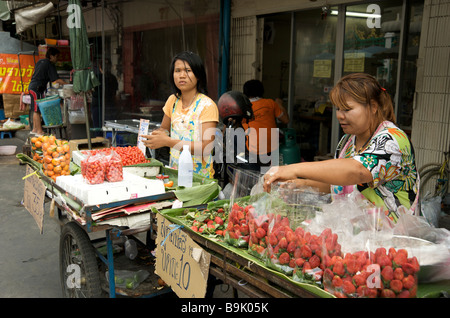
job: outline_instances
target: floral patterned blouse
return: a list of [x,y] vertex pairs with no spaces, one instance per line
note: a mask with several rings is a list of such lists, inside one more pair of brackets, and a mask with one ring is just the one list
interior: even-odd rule
[[387,216],[396,223],[401,212],[406,210],[409,214],[419,214],[417,207],[420,181],[416,167],[414,151],[413,147],[404,131],[395,126],[392,122],[384,121],[378,127],[365,149],[358,153],[355,149],[355,136],[344,135],[341,140],[337,148],[335,158],[352,158],[363,164],[371,173],[374,181],[369,184],[361,184],[350,186],[331,186],[331,193],[334,198],[340,195],[345,195],[358,190],[365,198],[378,207],[383,207]]

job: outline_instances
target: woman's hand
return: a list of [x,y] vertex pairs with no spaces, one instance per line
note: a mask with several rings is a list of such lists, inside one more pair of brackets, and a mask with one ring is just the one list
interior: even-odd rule
[[143,142],[145,146],[151,149],[158,149],[164,147],[168,147],[170,144],[171,139],[169,136],[167,131],[162,129],[159,129],[154,131],[149,135],[141,135],[141,137],[145,138]]
[[264,181],[263,188],[264,186],[264,191],[269,192],[271,188],[271,184],[277,181],[279,182],[282,181],[292,180],[297,179],[297,174],[296,176],[295,169],[290,165],[286,165],[288,166],[279,166],[271,167],[268,172],[264,175]]

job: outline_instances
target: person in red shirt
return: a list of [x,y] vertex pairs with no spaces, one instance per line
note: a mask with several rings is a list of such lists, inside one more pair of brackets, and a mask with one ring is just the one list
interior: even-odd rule
[[272,130],[277,128],[277,120],[284,124],[289,124],[289,118],[288,113],[282,105],[282,101],[279,99],[275,100],[263,97],[264,93],[264,87],[261,81],[253,79],[246,82],[243,87],[243,92],[251,101],[254,114],[254,120],[248,121],[244,119],[242,125],[248,136],[246,143],[247,149],[249,151],[250,163],[252,163],[251,157],[256,155],[258,159],[257,165],[260,166],[270,165],[270,162],[263,162],[266,160],[261,160],[263,156],[270,156],[273,151],[277,149],[278,143],[272,145]]

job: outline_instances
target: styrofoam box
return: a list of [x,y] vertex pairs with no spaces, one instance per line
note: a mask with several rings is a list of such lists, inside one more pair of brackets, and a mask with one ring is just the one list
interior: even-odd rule
[[148,196],[161,194],[165,193],[165,189],[163,181],[159,180],[143,178],[124,171],[123,174],[123,181],[117,182],[109,182],[105,181],[104,183],[92,185],[85,182],[81,174],[77,174],[73,176],[61,176],[56,179],[56,184],[66,191],[73,195],[87,205],[94,205],[103,204]]
[[81,153],[81,152],[77,150],[73,150],[75,151],[72,151],[72,159],[73,163],[79,166],[81,166],[81,162],[86,156]]

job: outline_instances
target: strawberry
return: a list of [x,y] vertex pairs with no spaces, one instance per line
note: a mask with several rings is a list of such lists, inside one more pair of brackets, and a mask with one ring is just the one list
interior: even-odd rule
[[214,222],[215,222],[220,225],[223,225],[224,221],[223,223],[222,217],[221,219],[219,216],[216,216],[214,220]]
[[366,284],[366,277],[362,274],[357,274],[353,276],[353,283],[357,286],[362,286]]
[[336,275],[343,276],[344,276],[345,272],[343,260],[337,260],[334,265],[333,267],[333,271]]
[[402,290],[397,296],[397,298],[410,298],[411,296],[411,294],[409,290]]
[[402,269],[403,268],[396,268],[394,271],[394,279],[401,280],[404,278],[404,273]]
[[191,229],[195,232],[198,232],[198,227],[193,225],[192,227],[191,225]]
[[301,238],[299,237],[303,237],[305,232],[303,228],[299,227],[297,227],[297,228],[294,232],[297,236],[297,237]]
[[253,244],[257,244],[259,243],[259,239],[257,237],[255,233],[251,233],[250,236],[250,238],[249,242]]
[[391,280],[389,285],[392,290],[396,293],[400,293],[403,288],[403,286],[402,281],[398,280]]
[[416,257],[411,257],[413,258],[408,258],[406,264],[405,262],[402,266],[403,271],[408,274],[413,274],[419,271],[420,267],[420,266]]
[[322,263],[324,267],[329,267],[331,262],[331,257],[327,254],[325,254],[321,259]]
[[381,274],[382,278],[386,281],[388,282],[394,279],[394,272],[391,266],[386,266],[382,269]]
[[316,255],[314,255],[309,258],[309,262],[311,266],[311,268],[315,268],[319,266],[320,264],[320,258]]
[[283,252],[279,257],[279,261],[281,265],[289,264],[290,260],[290,257],[288,253],[287,252]]
[[407,255],[403,254],[405,253],[400,253],[400,250],[399,250],[394,257],[392,261],[395,265],[393,266],[399,267],[397,266],[402,267],[407,261]]
[[341,287],[343,284],[342,278],[340,276],[336,275],[335,275],[332,280],[332,285],[335,287]]
[[265,250],[265,248],[263,246],[259,245],[256,247],[256,252],[260,254],[263,254]]
[[380,247],[376,249],[375,254],[376,257],[380,256],[384,256],[388,254],[386,254],[386,249],[384,247]]
[[216,229],[215,234],[222,236],[224,235],[223,230],[217,230]]
[[305,261],[303,265],[302,272],[305,273],[309,270],[312,269],[310,263],[307,261]]
[[241,228],[239,229],[242,236],[245,236],[249,234],[249,229],[247,224],[243,224],[239,227]]
[[219,208],[217,211],[217,213],[224,213],[224,209],[223,208]]
[[281,226],[289,227],[290,225],[290,223],[288,217],[283,217],[280,222]]
[[388,257],[390,258],[391,262],[395,256],[397,252],[395,249],[396,248],[391,247],[390,249],[389,247],[388,253]]
[[376,256],[376,263],[378,263],[382,269],[383,268],[386,266],[391,266],[392,264],[392,263],[388,256],[384,254],[385,255],[380,255]]
[[296,249],[296,243],[292,241],[288,244],[286,251],[287,250],[288,253],[294,253]]
[[289,267],[294,268],[296,267],[296,262],[295,264],[296,259],[292,258],[291,258],[289,262]]
[[276,238],[276,234],[275,236],[273,233],[269,235],[268,243],[272,246],[276,246],[278,243],[278,239]]
[[380,297],[383,298],[396,298],[396,294],[390,289],[383,289],[381,292]]
[[268,222],[264,222],[261,226],[261,229],[262,227],[267,234],[268,231],[269,223]]
[[406,289],[410,289],[416,284],[416,280],[414,276],[413,275],[409,275],[405,277],[402,280],[403,287]]
[[288,243],[293,242],[295,243],[297,239],[296,235],[295,234],[292,230],[292,229],[288,228],[290,229],[287,229],[286,234],[286,238],[288,242]]
[[296,258],[295,261],[296,266],[301,267],[302,267],[305,262],[306,261],[302,258]]
[[357,265],[357,261],[353,257],[351,258],[346,260],[345,263],[347,271],[350,275],[354,275],[359,269]]
[[352,294],[356,292],[356,288],[355,287],[351,282],[347,280],[348,281],[343,281],[342,288],[343,288],[343,292],[348,295]]
[[262,227],[258,227],[260,228],[257,228],[256,233],[256,237],[259,239],[261,239],[266,236],[266,232]]
[[301,253],[303,258],[307,259],[311,257],[312,256],[312,252],[309,246],[307,245],[303,245],[301,248]]
[[287,239],[284,237],[283,237],[279,240],[278,244],[279,248],[284,249],[286,249],[288,245]]

